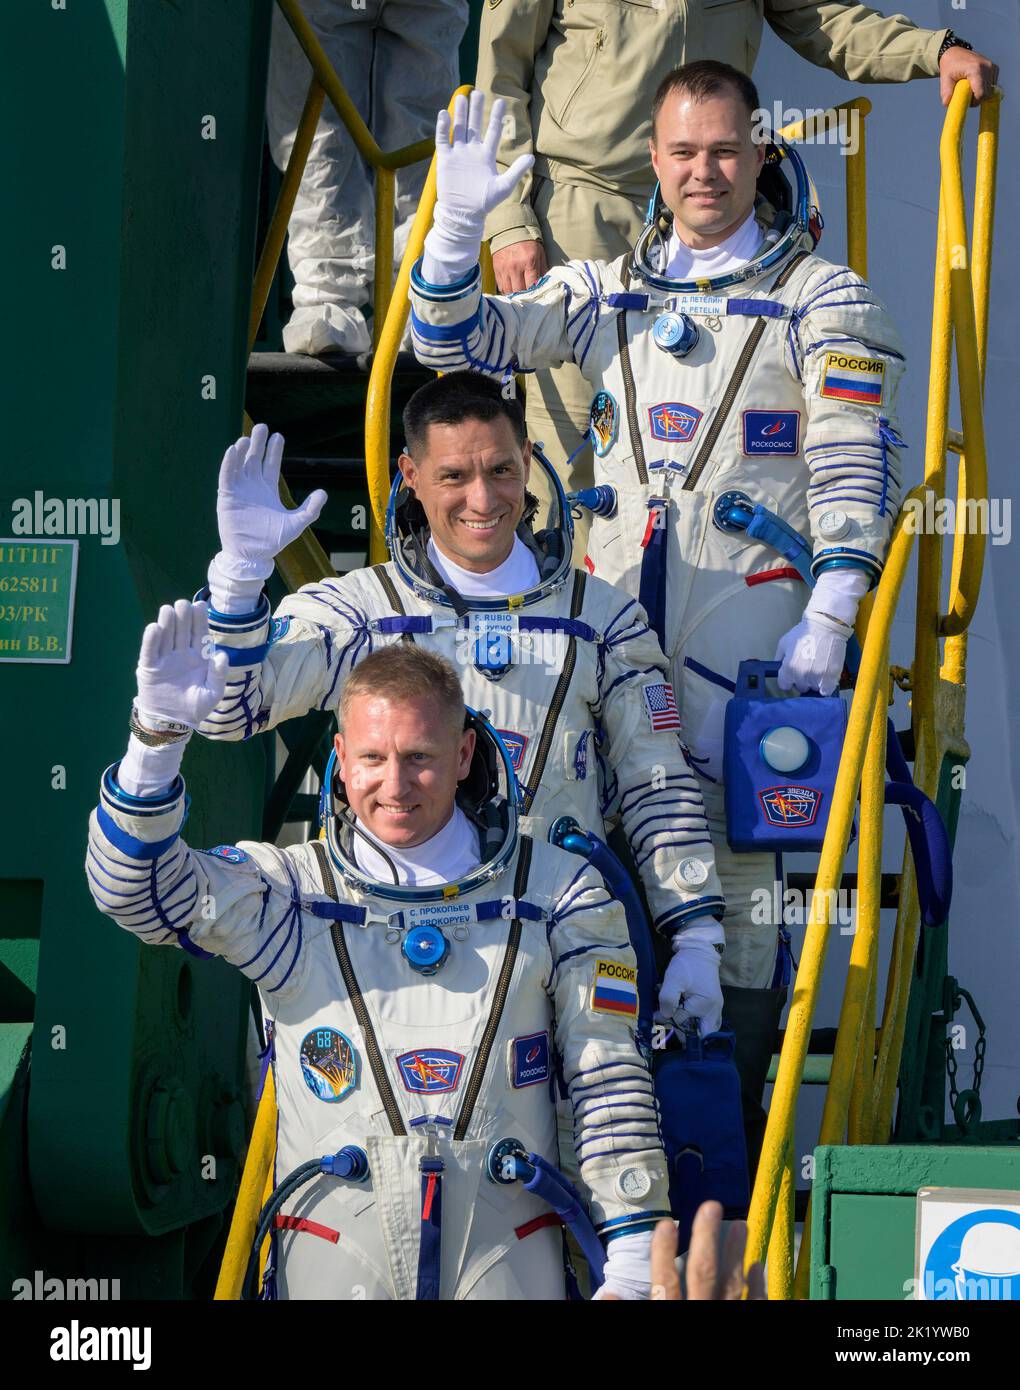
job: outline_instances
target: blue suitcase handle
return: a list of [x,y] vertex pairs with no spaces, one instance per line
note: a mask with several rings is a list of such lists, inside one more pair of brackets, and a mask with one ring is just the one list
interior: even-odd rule
[[[766,661],[752,659],[743,661],[739,665],[733,698],[767,698],[774,699],[787,698],[769,695],[765,682],[778,676],[782,663],[776,660]],[[839,698],[838,689],[832,696],[822,697],[815,691],[804,692],[799,698]]]

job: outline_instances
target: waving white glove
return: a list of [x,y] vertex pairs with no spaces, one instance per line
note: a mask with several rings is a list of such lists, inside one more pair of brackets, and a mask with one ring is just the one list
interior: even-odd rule
[[172,607],[162,606],[157,621],[145,627],[136,675],[138,690],[134,713],[140,727],[150,733],[170,735],[169,741],[153,747],[132,733],[125,756],[117,767],[116,780],[125,793],[140,797],[154,797],[166,791],[177,777],[190,730],[198,725],[222,699],[228,672],[228,659],[225,653],[210,653],[207,605],[181,599]]
[[208,606],[203,602],[193,603],[181,598],[174,605],[161,607],[157,621],[145,627],[136,675],[138,686],[136,709],[138,721],[146,729],[157,731],[171,723],[196,728],[223,698],[228,672],[228,658],[224,652],[212,652],[208,629]]
[[455,98],[451,132],[451,116],[445,109],[438,113],[436,127],[437,197],[433,226],[425,240],[424,278],[434,284],[448,283],[466,273],[477,263],[486,215],[506,198],[533,162],[533,155],[520,155],[505,173],[498,172],[496,161],[506,103],[498,98],[493,104],[487,128],[483,133],[485,94],[476,88],[468,98],[462,94]]
[[593,1296],[593,1302],[608,1298],[627,1301],[648,1300],[651,1295],[651,1251],[653,1230],[615,1237],[608,1245],[606,1262],[603,1273],[604,1282]]
[[846,647],[853,630],[853,625],[860,599],[867,590],[870,579],[862,569],[824,570],[819,576],[801,621],[780,639],[775,656],[782,663],[777,679],[780,689],[831,695],[837,690],[845,659]]
[[691,925],[676,933],[672,940],[673,957],[667,967],[659,993],[659,1003],[655,1021],[679,1027],[693,1018],[699,1019],[701,1035],[718,1031],[722,1018],[723,1000],[720,981],[721,953],[715,948],[725,944],[724,928],[718,920],[706,916],[697,918]]
[[254,588],[256,599],[262,583],[272,573],[276,556],[318,518],[327,499],[327,493],[317,489],[296,509],[285,508],[278,492],[284,440],[279,433],[270,436],[266,424],[255,424],[250,438],[244,436],[226,450],[220,468],[217,496],[217,520],[222,548],[210,568],[210,586],[215,609],[230,612],[217,601],[230,594],[230,580]]

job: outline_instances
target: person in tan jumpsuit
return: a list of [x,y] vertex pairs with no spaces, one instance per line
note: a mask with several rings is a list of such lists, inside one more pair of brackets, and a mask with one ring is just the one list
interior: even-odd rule
[[[968,48],[948,29],[920,29],[900,14],[887,17],[861,4],[830,0],[488,0],[482,17],[476,86],[507,101],[498,161],[503,170],[522,154],[534,154],[534,166],[508,199],[493,210],[485,223],[500,293],[529,289],[551,266],[587,259],[611,262],[636,242],[655,180],[648,157],[650,99],[668,70],[704,58],[719,59],[750,75],[760,46],[763,21],[802,56],[852,82],[885,83],[939,75],[943,103],[947,103],[957,81],[967,78],[978,101],[989,94],[998,74],[995,63]],[[530,438],[543,442],[568,491],[591,486],[593,462],[589,444],[565,467],[588,425],[591,389],[572,363],[528,377],[527,418]]]

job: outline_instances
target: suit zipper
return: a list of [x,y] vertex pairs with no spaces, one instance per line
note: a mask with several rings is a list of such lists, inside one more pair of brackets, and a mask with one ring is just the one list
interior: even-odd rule
[[[350,957],[341,923],[336,922],[331,925],[331,935],[341,974],[361,1032],[371,1071],[393,1133],[398,1136],[406,1136],[406,1129],[386,1072],[385,1065]],[[311,846],[319,865],[320,874],[327,894],[334,901],[339,901],[336,889],[326,858],[326,849],[317,840]]]
[[334,923],[331,928],[332,939],[345,985],[361,1031],[371,1070],[393,1133],[398,1136],[405,1136],[406,1132],[401,1113],[386,1074],[385,1065],[349,955],[342,924]]
[[[494,994],[493,1002],[463,1099],[454,1130],[453,1139],[459,1141],[465,1138],[482,1084],[496,1034],[500,1025],[518,953],[522,930],[521,920],[515,917],[511,924],[506,947]],[[521,898],[526,888],[533,845],[530,837],[522,835],[514,886],[515,899]]]
[[[529,780],[535,791],[525,791],[523,812],[529,814],[541,782],[555,730],[572,678],[576,663],[576,638],[570,636],[563,669],[557,683],[542,730],[534,764]],[[586,575],[582,570],[575,573],[570,616],[577,617],[583,605],[583,598]]]
[[[636,393],[627,337],[626,311],[621,310],[617,317],[618,348],[623,378],[625,406],[629,430],[639,484],[648,484],[648,475],[641,432],[637,414]],[[629,288],[632,272],[632,261],[629,257],[624,270],[623,283]]]

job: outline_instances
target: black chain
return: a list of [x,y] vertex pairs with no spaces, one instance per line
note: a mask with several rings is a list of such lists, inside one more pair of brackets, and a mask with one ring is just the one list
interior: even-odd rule
[[[967,1129],[980,1118],[980,1095],[986,1052],[986,1028],[982,1017],[971,994],[952,977],[946,977],[944,1012],[946,1028],[946,1064],[951,1105],[954,1116],[961,1129]],[[978,1028],[978,1037],[974,1051],[974,1070],[972,1086],[961,1094],[957,1084],[958,1066],[951,1036],[952,1021],[965,1000]]]

